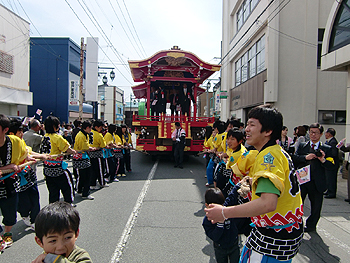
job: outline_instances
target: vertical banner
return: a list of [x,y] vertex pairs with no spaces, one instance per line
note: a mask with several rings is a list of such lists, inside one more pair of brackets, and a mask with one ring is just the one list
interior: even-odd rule
[[86,67],[85,74],[86,72],[85,79],[85,100],[88,101],[98,101],[98,38],[87,37],[86,52]]
[[70,81],[70,87],[69,104],[72,105],[78,105],[79,101],[79,81],[77,80],[73,80],[75,81]]

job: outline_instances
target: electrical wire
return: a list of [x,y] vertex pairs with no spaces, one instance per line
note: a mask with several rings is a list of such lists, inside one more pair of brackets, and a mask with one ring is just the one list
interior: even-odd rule
[[77,14],[67,0],[65,0],[65,1],[77,18],[95,42],[105,55],[114,66],[116,69],[124,78],[131,86],[132,84],[126,76],[114,65],[112,61],[109,57],[105,52],[103,49],[101,49],[99,45],[88,29]]
[[[115,48],[113,44],[108,37],[101,26],[100,25],[97,20],[88,7],[84,2],[83,0],[83,2],[94,20],[94,21],[92,20],[90,16],[87,12],[86,10],[81,4],[79,0],[76,1],[80,4],[80,5],[84,11],[88,16],[91,21],[99,32],[101,35],[101,30],[102,32],[102,36],[105,40],[105,41],[111,45],[112,49],[112,50],[116,55],[119,59],[121,63],[125,62],[122,58],[120,54]],[[127,66],[126,69],[127,70],[128,70]],[[97,23],[97,27],[96,25]]]
[[[128,28],[130,33],[138,48],[142,55],[142,52],[142,51],[138,43],[135,38],[133,33],[132,32],[126,19],[124,15],[124,13],[121,8],[119,4],[118,0],[116,0],[118,6],[120,11],[121,11],[121,13]],[[143,55],[146,56],[145,53]]]
[[142,57],[139,53],[137,49],[135,47],[129,36],[126,31],[114,8],[110,0],[108,0],[112,9],[120,24],[123,30],[131,44],[136,52],[140,58]]
[[129,12],[124,0],[123,1],[124,5],[130,20],[136,35],[139,41],[143,51],[146,57],[147,57],[147,54],[142,44],[142,42],[141,42],[136,30],[132,20]]

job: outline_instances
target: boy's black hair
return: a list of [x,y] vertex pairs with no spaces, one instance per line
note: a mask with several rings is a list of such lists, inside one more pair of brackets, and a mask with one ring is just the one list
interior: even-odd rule
[[22,124],[21,120],[20,120],[16,118],[11,118],[10,122],[10,126],[9,129],[7,133],[10,134],[11,131],[15,136],[18,131],[23,131],[24,128]]
[[209,124],[207,127],[206,125],[205,132],[205,138],[208,140],[212,134],[213,129]]
[[221,121],[218,121],[214,123],[214,124],[216,123],[216,127],[212,126],[215,128],[213,129],[217,128],[218,129],[218,133],[220,134],[224,132],[225,132],[225,123]]
[[284,130],[288,128],[286,126],[282,126],[282,130]]
[[50,115],[45,119],[44,123],[46,132],[49,133],[56,133],[55,129],[57,129],[59,127],[60,123],[59,119],[57,117]]
[[93,128],[98,127],[104,126],[104,122],[102,120],[98,119],[99,120],[95,120],[93,123]]
[[2,114],[0,114],[0,127],[1,125],[2,129],[9,128],[10,126],[10,120],[6,115]]
[[121,124],[121,128],[127,128],[127,125],[125,124]]
[[115,134],[115,132],[117,128],[118,127],[114,124],[110,124],[108,127],[108,132],[112,134],[112,136],[114,132]]
[[318,128],[321,134],[322,132],[323,134],[324,129],[323,126],[318,123],[314,123],[309,126],[309,130],[312,128]]
[[92,127],[92,125],[90,121],[89,120],[85,120],[82,124],[82,130],[84,130],[89,127]]
[[180,127],[180,125],[181,127],[180,122],[175,122],[175,126]]
[[253,118],[258,120],[262,126],[260,133],[261,131],[261,133],[265,131],[268,132],[268,131],[272,131],[271,135],[270,136],[270,140],[276,140],[281,138],[281,135],[283,123],[283,117],[281,113],[275,108],[268,104],[264,105],[263,105],[255,107],[249,111],[248,115],[248,119]]
[[78,128],[82,123],[79,119],[75,119],[77,120],[74,120],[73,125],[76,127],[74,128]]
[[206,190],[205,195],[205,203],[210,204],[218,204],[222,205],[224,203],[225,199],[225,198],[221,190],[217,187],[213,188],[210,188]]
[[50,204],[41,209],[41,210],[37,216],[35,222],[35,231],[36,235],[40,240],[42,242],[43,237],[53,233],[61,233],[64,231],[71,230],[77,233],[79,229],[80,219],[78,211],[71,206],[71,204],[62,201],[58,201]]
[[239,142],[244,139],[244,135],[243,131],[242,131],[238,128],[232,128],[234,129],[230,129],[227,134],[227,138],[232,136],[233,137],[237,139],[237,142]]
[[233,128],[239,128],[240,126],[240,121],[237,119],[230,119],[230,121],[229,119],[227,123],[228,125],[226,126],[231,125],[232,125]]

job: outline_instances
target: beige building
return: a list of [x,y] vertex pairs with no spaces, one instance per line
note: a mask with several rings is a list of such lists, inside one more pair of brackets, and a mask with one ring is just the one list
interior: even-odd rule
[[336,129],[338,138],[342,138],[345,133],[346,111],[346,96],[347,74],[343,72],[327,72],[321,71],[321,53],[323,36],[326,27],[328,16],[334,1],[326,0],[296,0],[292,1],[250,0],[224,0],[223,5],[223,22],[221,90],[228,91],[228,99],[221,99],[221,116],[224,120],[232,115],[245,122],[248,111],[254,106],[266,103],[271,103],[281,111],[284,117],[284,123],[289,129],[289,136],[292,136],[292,130],[295,126],[319,122],[326,127],[332,127]]
[[0,26],[1,30],[0,35],[0,113],[11,116],[23,116],[27,115],[27,105],[32,105],[33,97],[29,89],[29,23],[5,7],[0,4]]
[[119,124],[123,123],[124,119],[124,91],[116,86],[109,86],[108,84],[98,85],[98,105],[99,103],[98,112],[98,118],[99,118],[110,123]]

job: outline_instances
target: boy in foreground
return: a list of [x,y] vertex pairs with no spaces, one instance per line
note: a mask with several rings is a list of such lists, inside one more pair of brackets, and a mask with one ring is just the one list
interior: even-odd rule
[[240,262],[265,262],[271,259],[275,262],[291,262],[293,257],[297,254],[300,246],[303,235],[303,220],[302,222],[303,208],[299,185],[294,172],[294,168],[290,157],[280,146],[276,144],[276,140],[280,138],[283,122],[283,118],[280,112],[275,109],[265,105],[253,108],[248,115],[248,120],[246,130],[246,135],[247,143],[253,146],[259,151],[254,164],[250,170],[249,175],[252,179],[252,201],[238,206],[226,207],[215,204],[211,204],[205,209],[207,218],[214,223],[219,222],[228,218],[251,217],[254,226],[242,252]]
[[55,202],[44,207],[39,213],[35,222],[35,231],[36,233],[35,240],[38,245],[44,249],[44,253],[38,256],[32,263],[68,263],[70,262],[93,263],[88,253],[84,250],[75,245],[75,243],[79,235],[79,229],[80,219],[78,211],[69,204],[65,202]]

